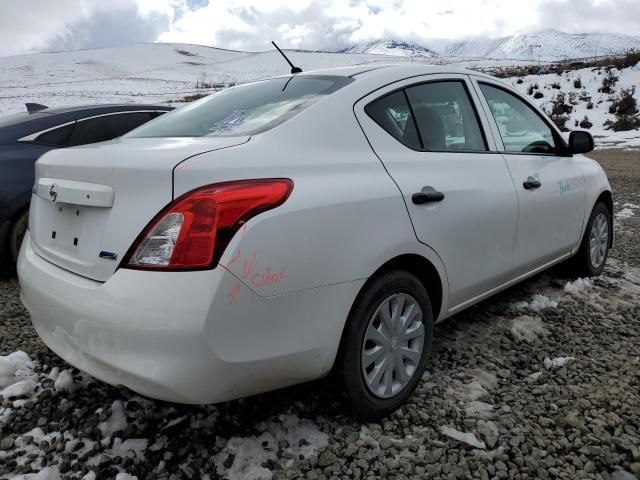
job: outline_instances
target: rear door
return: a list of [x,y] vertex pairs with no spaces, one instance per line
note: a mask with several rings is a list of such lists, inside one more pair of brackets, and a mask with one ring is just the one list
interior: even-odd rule
[[478,78],[476,82],[477,89],[483,97],[484,107],[490,114],[498,143],[512,175],[519,199],[518,233],[514,259],[515,273],[524,273],[568,254],[578,244],[585,214],[585,181],[578,162],[570,156],[563,155],[563,141],[547,119],[525,101],[496,82]]
[[450,304],[456,308],[506,281],[511,271],[517,223],[517,198],[512,180],[503,157],[496,153],[492,135],[485,135],[489,124],[473,105],[477,99],[466,75],[430,75],[400,82],[379,90],[355,104],[355,112],[372,147],[402,192],[418,239],[433,248],[442,259],[448,274]]

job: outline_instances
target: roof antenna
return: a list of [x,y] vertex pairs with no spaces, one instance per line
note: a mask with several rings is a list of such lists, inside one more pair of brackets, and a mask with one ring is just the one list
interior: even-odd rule
[[291,67],[291,74],[293,74],[302,73],[303,71],[301,68],[294,66],[290,60],[288,58],[277,45],[274,41],[270,42],[273,44],[278,51],[284,58]]

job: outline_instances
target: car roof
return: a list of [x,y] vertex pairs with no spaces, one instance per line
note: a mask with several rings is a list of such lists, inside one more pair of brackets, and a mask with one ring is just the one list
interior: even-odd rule
[[377,63],[372,64],[366,64],[343,67],[320,69],[301,73],[296,75],[326,75],[352,77],[360,76],[370,78],[379,77],[383,78],[394,75],[400,76],[398,77],[434,74],[458,74],[482,76],[488,78],[494,78],[489,75],[470,69],[447,65],[409,64]]

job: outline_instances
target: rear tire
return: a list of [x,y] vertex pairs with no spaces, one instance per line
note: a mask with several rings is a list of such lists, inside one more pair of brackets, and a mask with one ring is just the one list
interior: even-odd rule
[[370,419],[377,419],[388,415],[404,404],[416,387],[421,378],[431,351],[433,328],[432,310],[428,294],[421,282],[414,275],[401,270],[392,270],[375,277],[359,294],[351,310],[343,333],[337,365],[346,396],[357,415]]
[[579,249],[577,253],[571,261],[571,273],[576,276],[583,277],[589,277],[601,275],[606,264],[610,247],[612,230],[611,213],[604,203],[600,202],[595,205],[591,214]]
[[26,232],[28,224],[28,220],[29,210],[27,209],[18,216],[11,226],[8,235],[8,247],[9,257],[13,264],[17,263],[20,248]]

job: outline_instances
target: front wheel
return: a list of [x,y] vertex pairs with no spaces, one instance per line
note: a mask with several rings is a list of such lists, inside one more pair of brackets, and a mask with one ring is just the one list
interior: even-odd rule
[[339,365],[345,392],[356,414],[368,418],[379,418],[390,414],[404,403],[415,389],[424,371],[431,349],[433,325],[431,305],[425,288],[416,277],[405,271],[394,270],[382,274],[373,280],[359,295],[350,313],[341,342]]
[[596,276],[602,274],[606,263],[611,243],[611,237],[612,228],[610,211],[604,203],[599,202],[595,206],[590,216],[580,248],[573,260],[573,270],[576,275],[587,277]]

